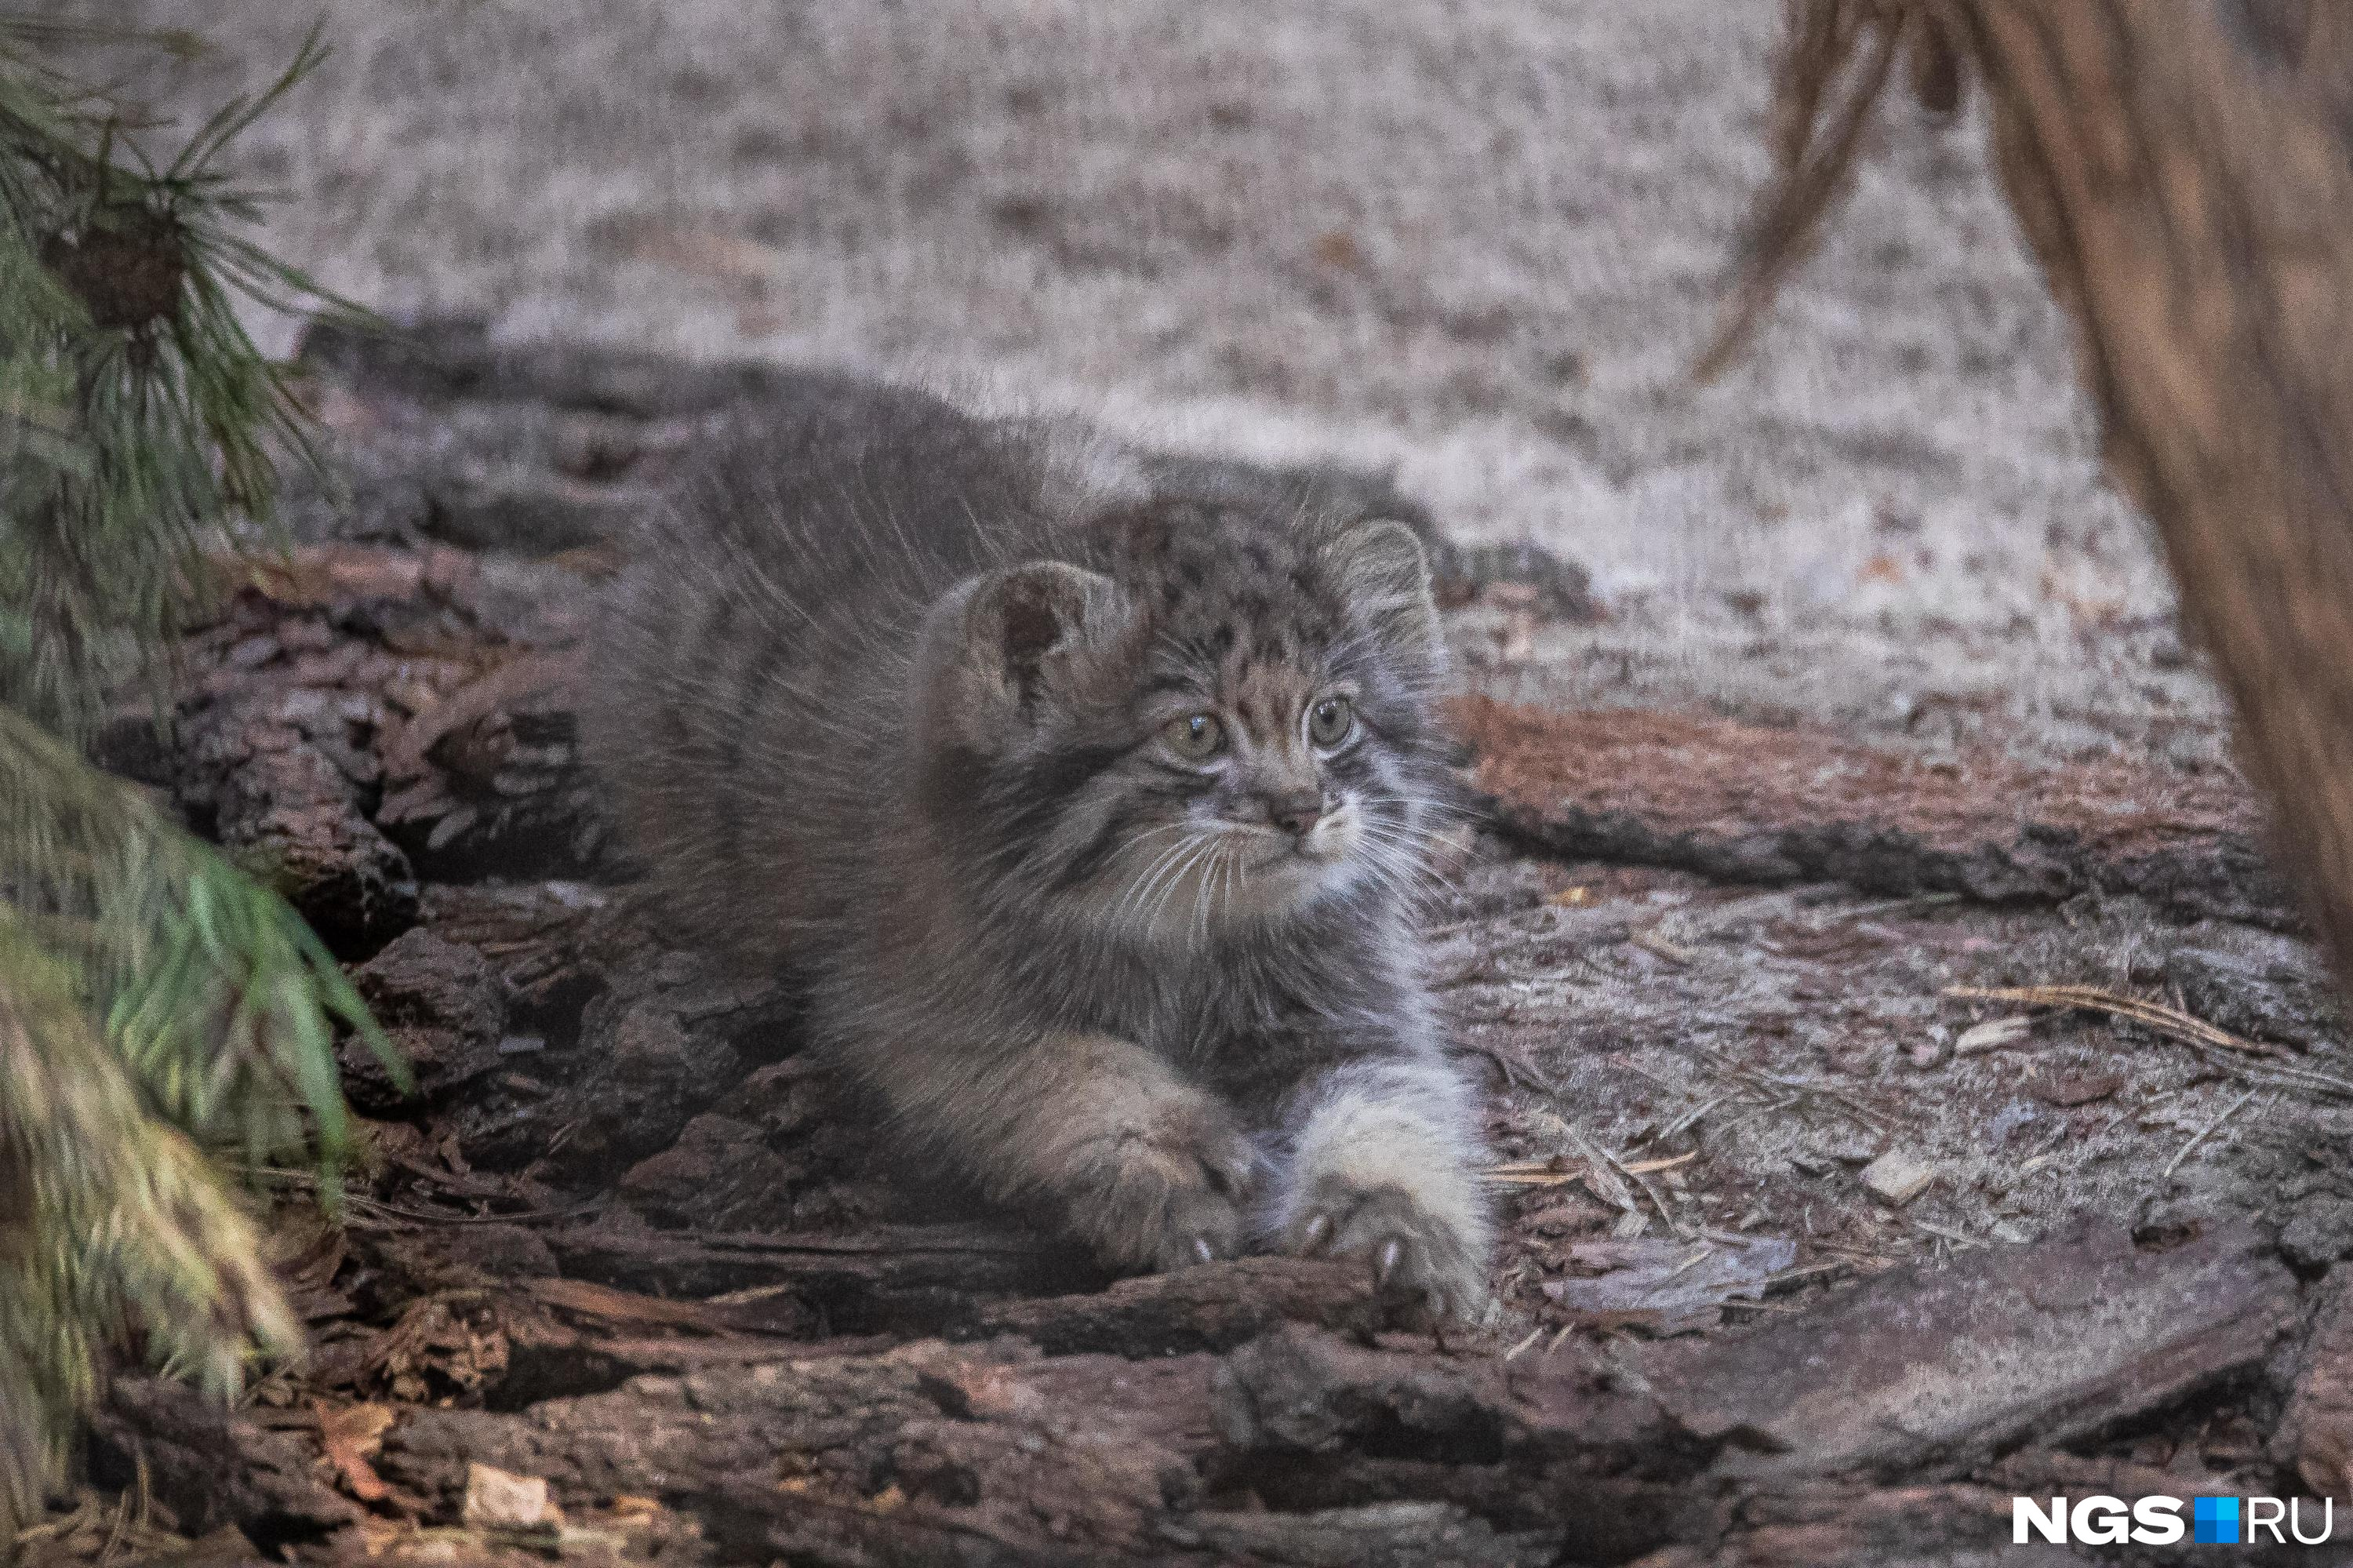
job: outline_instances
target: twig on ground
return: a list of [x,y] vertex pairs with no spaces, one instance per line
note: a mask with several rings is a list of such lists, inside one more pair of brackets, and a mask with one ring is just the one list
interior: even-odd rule
[[1660,1132],[1659,1137],[1662,1140],[1672,1139],[1694,1126],[1710,1112],[1733,1097],[1727,1092],[1712,1097],[1677,1117]]
[[1958,986],[1946,988],[1940,994],[1950,1000],[2006,1002],[2031,1006],[2090,1011],[2123,1018],[2182,1043],[2259,1056],[2277,1056],[2277,1048],[2244,1039],[2172,1007],[2092,986],[2066,984],[2001,988]]
[[1816,1078],[1765,1072],[1736,1062],[1720,1049],[1710,1048],[1709,1056],[1725,1074],[1761,1102],[1757,1108],[1736,1119],[1730,1126],[1736,1126],[1757,1116],[1792,1110],[1803,1115],[1811,1102],[1820,1101],[1831,1111],[1878,1135],[1889,1131],[1887,1118],[1846,1089]]
[[2260,1085],[2248,1090],[2235,1100],[2215,1119],[2192,1136],[2168,1163],[2162,1174],[2165,1179],[2170,1179],[2188,1156],[2226,1123],[2262,1091]]
[[[1482,1174],[1487,1181],[1499,1186],[1541,1188],[1585,1182],[1591,1173],[1589,1167],[1573,1167],[1556,1160],[1506,1162],[1490,1166]],[[1612,1167],[1630,1175],[1643,1175],[1673,1169],[1697,1159],[1696,1150],[1678,1156],[1622,1163],[1611,1160]]]
[[1924,892],[1842,909],[1826,911],[1825,921],[1852,921],[1889,913],[1933,908],[1960,903],[1963,895],[1954,892]]
[[[467,1225],[548,1223],[575,1218],[602,1207],[602,1200],[592,1199],[557,1207],[473,1214],[397,1204],[344,1190],[337,1198],[346,1213],[346,1222],[354,1225],[375,1224],[389,1227],[396,1224],[462,1226]],[[316,1192],[319,1184],[313,1173],[282,1168],[245,1166],[225,1161],[224,1165],[234,1172],[298,1191]]]
[[2282,1087],[2299,1087],[2330,1094],[2342,1098],[2353,1099],[2353,1081],[2298,1065],[2273,1065],[2259,1070],[2242,1072],[2242,1075],[2254,1082]]
[[2353,1080],[2284,1060],[2282,1048],[2240,1037],[2170,1006],[2081,984],[2010,988],[1950,987],[1940,994],[1951,1000],[2013,1002],[2031,1006],[2092,1011],[2124,1019],[2191,1048],[2214,1065],[2248,1083],[2261,1086],[2292,1088],[2353,1100]]
[[1670,1233],[1682,1237],[1690,1237],[1692,1231],[1671,1212],[1645,1172],[1635,1169],[1604,1150],[1602,1155],[1620,1173],[1629,1179],[1649,1201]]
[[1648,952],[1678,968],[1687,967],[1698,957],[1695,951],[1665,937],[1656,927],[1638,931],[1628,938],[1630,945]]

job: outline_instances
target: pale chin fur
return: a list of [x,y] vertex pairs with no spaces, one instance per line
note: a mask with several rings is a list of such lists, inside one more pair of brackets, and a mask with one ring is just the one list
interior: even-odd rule
[[1254,824],[1220,821],[1198,825],[1172,843],[1144,839],[1089,911],[1092,918],[1134,938],[1180,947],[1197,947],[1237,928],[1262,925],[1348,893],[1374,878],[1366,859],[1379,852],[1366,833],[1361,809],[1350,799],[1316,823],[1303,845],[1294,845],[1287,834]]

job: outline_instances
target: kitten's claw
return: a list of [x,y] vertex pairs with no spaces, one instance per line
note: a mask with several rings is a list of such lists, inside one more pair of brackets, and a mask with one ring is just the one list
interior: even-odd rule
[[1255,1150],[1222,1107],[1205,1097],[1171,1093],[1141,1125],[1092,1143],[1063,1187],[1072,1229],[1090,1243],[1103,1263],[1121,1271],[1170,1271],[1204,1264],[1239,1252],[1243,1234],[1242,1208],[1254,1175]]
[[1319,1180],[1283,1232],[1285,1249],[1303,1255],[1322,1253],[1364,1259],[1376,1288],[1393,1298],[1417,1301],[1438,1318],[1472,1319],[1485,1303],[1484,1238],[1450,1223],[1415,1202],[1408,1193],[1394,1186],[1361,1188],[1334,1175]]

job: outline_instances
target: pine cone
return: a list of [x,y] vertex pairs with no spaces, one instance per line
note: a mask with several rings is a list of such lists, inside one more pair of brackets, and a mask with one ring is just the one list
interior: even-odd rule
[[96,327],[139,330],[175,315],[185,270],[183,232],[172,215],[133,206],[100,210],[77,238],[54,235],[42,246],[43,265],[85,304]]

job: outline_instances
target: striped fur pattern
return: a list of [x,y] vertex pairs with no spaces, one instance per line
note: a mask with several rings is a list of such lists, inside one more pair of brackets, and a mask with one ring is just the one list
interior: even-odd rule
[[1358,1256],[1386,1285],[1459,1315],[1482,1301],[1489,1225],[1472,1174],[1481,1153],[1476,1096],[1446,1054],[1421,977],[1414,906],[1447,784],[1430,708],[1442,666],[1426,563],[1413,531],[1303,490],[1278,506],[1132,482],[1132,468],[1060,428],[976,418],[921,392],[816,385],[740,426],[645,537],[609,608],[589,735],[675,936],[805,984],[818,1043],[878,1096],[902,1137],[1006,1201],[1036,1207],[1122,1269],[1171,1268],[1257,1246]]

